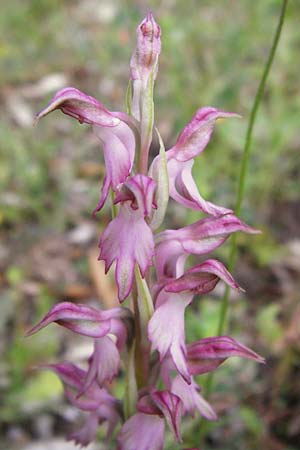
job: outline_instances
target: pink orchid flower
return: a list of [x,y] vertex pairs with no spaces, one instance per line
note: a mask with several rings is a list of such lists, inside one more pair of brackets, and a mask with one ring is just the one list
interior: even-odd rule
[[202,219],[190,225],[184,227],[178,230],[165,230],[155,236],[155,244],[156,266],[158,278],[165,277],[177,277],[183,274],[186,259],[190,254],[199,255],[203,255],[214,250],[223,244],[231,234],[240,231],[251,234],[256,234],[261,232],[244,223],[233,214],[227,214],[217,217],[211,217]]
[[95,440],[98,428],[103,422],[108,422],[107,436],[111,436],[114,429],[121,418],[120,413],[120,402],[108,393],[106,389],[100,387],[95,383],[91,384],[82,396],[83,385],[86,377],[86,372],[73,364],[63,363],[42,366],[43,369],[50,370],[57,374],[63,383],[65,395],[68,400],[71,404],[87,414],[86,420],[83,426],[78,430],[69,434],[68,439],[73,440],[80,446],[86,446],[90,443]]
[[191,303],[195,294],[206,294],[212,291],[218,282],[222,280],[233,289],[240,289],[239,285],[235,281],[222,263],[216,260],[208,260],[203,263],[190,269],[177,279],[167,279],[164,287],[158,295],[155,306],[155,311],[149,322],[148,331],[148,335],[153,347],[151,348],[159,351],[161,362],[169,353],[178,371],[187,382],[191,383],[191,375],[189,371],[186,359],[185,334],[184,317],[186,307]]
[[52,99],[47,107],[37,114],[37,119],[42,118],[54,110],[59,109],[65,114],[75,118],[80,122],[93,125],[95,133],[99,139],[103,147],[104,157],[106,169],[106,173],[101,191],[100,200],[94,212],[98,211],[103,207],[111,187],[116,192],[119,187],[127,178],[130,174],[134,163],[135,147],[135,136],[132,130],[136,127],[133,119],[125,113],[108,111],[99,101],[92,97],[83,93],[77,89],[72,87],[68,87],[59,91]]
[[[232,210],[222,207],[216,205],[203,199],[200,194],[192,175],[192,169],[194,162],[194,158],[200,154],[205,148],[209,141],[212,134],[215,123],[217,119],[231,117],[240,117],[239,115],[218,110],[211,107],[206,107],[198,110],[191,120],[185,127],[180,134],[175,145],[171,149],[166,152],[170,197],[180,204],[191,209],[201,211],[209,215],[217,216],[232,212]],[[160,156],[157,156],[152,165],[150,172],[156,171]]]
[[121,202],[121,204],[118,216],[110,222],[101,237],[99,246],[100,248],[100,259],[105,261],[105,270],[108,271],[114,261],[116,261],[116,280],[118,288],[118,296],[120,301],[123,301],[129,294],[132,288],[135,263],[139,267],[143,278],[147,270],[152,263],[152,259],[154,255],[154,241],[152,232],[145,219],[151,215],[152,207],[155,206],[154,201],[155,183],[151,178],[141,175],[136,175],[124,184],[124,192],[120,193],[116,198],[116,202]]
[[152,391],[149,395],[145,395],[139,400],[137,406],[139,412],[126,421],[122,428],[118,438],[118,450],[130,450],[138,448],[140,450],[162,450],[164,443],[164,418],[168,425],[173,432],[177,440],[181,441],[180,430],[180,426],[182,411],[182,402],[179,397],[168,391]]

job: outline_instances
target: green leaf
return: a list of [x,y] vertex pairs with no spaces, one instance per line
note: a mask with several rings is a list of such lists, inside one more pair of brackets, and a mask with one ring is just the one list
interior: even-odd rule
[[159,132],[156,127],[156,130],[159,140],[160,148],[159,157],[160,155],[159,163],[158,174],[153,174],[154,178],[157,183],[157,193],[156,197],[157,201],[157,208],[154,213],[151,221],[150,226],[153,231],[159,228],[159,227],[163,222],[166,212],[168,204],[169,198],[169,183],[167,167],[166,154],[164,144],[161,137]]

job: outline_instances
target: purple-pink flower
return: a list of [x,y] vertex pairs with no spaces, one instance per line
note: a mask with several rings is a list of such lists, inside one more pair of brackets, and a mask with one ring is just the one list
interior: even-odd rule
[[151,216],[152,208],[154,204],[155,183],[151,178],[141,175],[136,175],[124,184],[124,191],[117,196],[116,201],[121,203],[118,216],[112,220],[102,235],[99,243],[100,251],[99,259],[104,259],[106,272],[116,260],[116,280],[118,288],[118,296],[120,301],[123,301],[129,294],[132,288],[135,264],[137,264],[143,277],[145,277],[146,271],[152,263],[152,259],[154,255],[154,240],[152,232],[145,219]]
[[64,387],[65,396],[72,405],[82,411],[86,414],[86,420],[82,428],[70,434],[67,438],[75,441],[79,445],[83,447],[95,440],[98,428],[102,423],[107,422],[107,436],[110,437],[114,429],[121,418],[121,413],[120,402],[115,398],[104,388],[99,387],[96,383],[93,383],[82,393],[86,377],[86,372],[73,364],[66,362],[58,364],[46,365],[42,366],[43,369],[51,370],[58,375],[62,382]]
[[156,235],[155,241],[156,267],[158,278],[165,277],[178,277],[183,273],[185,261],[190,254],[197,255],[203,255],[212,251],[221,246],[232,233],[241,231],[247,233],[256,234],[261,232],[245,224],[233,214],[226,214],[216,217],[211,217],[202,219],[190,225],[184,227],[178,230],[166,230]]
[[156,300],[155,311],[149,323],[148,331],[150,340],[152,344],[152,348],[158,350],[161,360],[170,355],[178,371],[187,382],[191,383],[191,374],[188,369],[186,358],[184,315],[186,307],[192,302],[194,295],[199,294],[206,294],[213,290],[219,280],[223,280],[231,287],[235,289],[240,289],[238,285],[226,269],[222,263],[216,260],[208,260],[203,263],[188,270],[180,277],[176,279],[167,279],[164,286],[159,293]]
[[102,104],[94,98],[81,92],[75,88],[69,87],[63,89],[56,94],[47,107],[36,116],[38,120],[56,109],[60,109],[63,113],[75,118],[80,122],[93,125],[95,133],[99,139],[103,147],[104,157],[106,169],[106,173],[101,190],[100,200],[94,212],[99,211],[103,206],[107,198],[110,187],[116,192],[119,187],[127,178],[130,174],[133,166],[135,153],[135,136],[132,130],[135,126],[135,122],[131,117],[124,113],[108,111]]
[[[203,199],[199,192],[192,175],[192,169],[194,162],[194,158],[204,150],[210,139],[216,120],[220,118],[235,117],[239,117],[237,114],[221,111],[211,107],[206,107],[198,110],[191,120],[182,131],[179,136],[176,143],[171,149],[166,152],[167,164],[169,179],[170,196],[178,203],[188,208],[216,216],[232,212],[232,210],[222,207],[216,205]],[[155,166],[159,163],[160,156],[157,156],[153,163],[152,171],[156,170]]]
[[137,406],[138,412],[125,422],[119,435],[118,442],[118,450],[131,450],[135,449],[144,450],[162,450],[164,443],[164,418],[169,427],[173,432],[177,441],[181,441],[180,430],[180,426],[182,411],[182,402],[178,396],[168,391],[154,391],[149,394],[142,396],[138,402]]

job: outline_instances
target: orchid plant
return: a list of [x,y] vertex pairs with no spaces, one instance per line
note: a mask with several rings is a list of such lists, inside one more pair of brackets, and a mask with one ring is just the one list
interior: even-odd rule
[[[107,438],[116,443],[117,450],[163,450],[166,423],[177,441],[181,443],[181,422],[184,415],[193,415],[197,411],[208,420],[216,420],[218,415],[201,394],[194,377],[214,371],[228,358],[236,356],[263,363],[264,359],[230,336],[215,336],[188,343],[185,339],[185,310],[202,295],[211,292],[220,280],[233,289],[242,290],[222,262],[206,255],[223,244],[232,233],[241,232],[254,234],[259,232],[242,222],[231,210],[211,203],[201,196],[192,175],[194,160],[209,143],[216,121],[221,118],[237,117],[237,115],[209,107],[200,108],[181,132],[174,146],[166,151],[160,133],[155,129],[160,147],[159,153],[149,166],[149,151],[154,132],[154,115],[153,90],[158,68],[158,60],[161,48],[161,30],[150,12],[137,28],[137,43],[130,62],[130,79],[127,94],[127,113],[108,111],[102,103],[72,87],[61,89],[37,116],[38,120],[57,109],[83,123],[91,125],[103,149],[106,172],[94,215],[101,210],[111,194],[112,202],[112,219],[102,234],[99,244],[99,260],[104,260],[106,273],[113,267],[120,306],[109,310],[102,310],[88,305],[63,302],[56,304],[40,322],[29,331],[30,336],[53,322],[93,340],[93,352],[84,368],[65,362],[42,366],[56,373],[63,383],[65,396],[72,405],[87,414],[83,427],[68,437],[83,447],[95,440],[99,426],[105,422],[107,426]],[[179,229],[161,230],[170,197],[185,208],[197,211],[203,216],[197,222]],[[122,402],[113,396],[113,381],[122,369],[126,374],[125,396]],[[190,255],[198,255],[202,258],[193,268],[186,264]]]

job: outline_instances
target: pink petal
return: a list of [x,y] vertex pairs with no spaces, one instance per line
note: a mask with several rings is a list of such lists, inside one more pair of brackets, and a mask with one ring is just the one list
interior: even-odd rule
[[164,420],[158,416],[145,414],[139,412],[126,421],[121,430],[118,437],[118,450],[163,450],[164,442]]
[[170,392],[166,390],[160,391],[153,390],[150,394],[145,395],[140,398],[137,405],[138,411],[146,414],[153,415],[157,415],[161,416],[165,418],[168,424],[169,428],[173,431],[175,436],[178,441],[180,441],[180,430],[182,411],[182,403],[179,397]]
[[177,441],[181,441],[180,430],[181,421],[182,413],[182,403],[179,397],[168,391],[157,391],[150,394],[152,399],[161,412],[165,418],[168,424],[169,428],[173,431]]
[[72,405],[84,411],[94,411],[99,408],[99,405],[104,403],[108,404],[117,401],[113,397],[109,395],[105,389],[102,389],[95,383],[86,389],[83,396],[83,388],[87,374],[85,371],[74,365],[64,361],[63,363],[41,366],[42,369],[50,370],[57,374],[61,380],[64,386],[65,396]]
[[233,117],[239,117],[238,115],[221,111],[211,107],[206,107],[198,110],[192,119],[181,133],[175,145],[166,153],[169,178],[169,184],[170,196],[176,201],[186,207],[216,216],[233,211],[216,205],[203,199],[200,194],[192,175],[193,159],[203,151],[210,139],[215,123],[218,118]]
[[27,336],[31,335],[53,322],[65,327],[77,333],[95,338],[105,336],[110,330],[110,320],[106,319],[103,320],[100,312],[93,308],[82,304],[75,304],[68,302],[62,302],[55,305],[41,321],[27,333]]
[[174,157],[179,161],[183,162],[192,159],[198,155],[204,150],[210,139],[216,120],[220,118],[236,117],[240,117],[239,115],[218,110],[212,107],[203,107],[197,111],[191,120],[185,127],[179,136],[175,145],[168,153]]
[[149,322],[148,329],[148,337],[152,344],[152,349],[158,350],[161,361],[169,352],[177,369],[186,380],[190,381],[190,375],[187,368],[185,358],[185,338],[184,317],[185,309],[192,300],[192,294],[168,294],[163,291],[158,296],[156,309],[152,317]]
[[187,345],[187,357],[189,370],[194,375],[198,375],[209,372],[216,369],[220,365],[228,358],[231,357],[236,356],[254,360],[260,363],[266,362],[263,358],[250,349],[229,336],[220,336],[218,337],[205,338]]
[[95,382],[83,392],[83,386],[82,384],[78,392],[75,391],[68,386],[64,384],[64,392],[67,399],[72,405],[79,409],[83,411],[89,412],[94,411],[99,411],[99,408],[105,405],[110,408],[117,408],[120,402],[108,393],[106,389],[102,388]]
[[118,287],[118,296],[120,301],[124,300],[129,294],[132,287],[135,263],[137,263],[141,271],[142,276],[145,276],[145,272],[152,263],[152,259],[154,254],[154,244],[152,232],[146,223],[143,214],[138,210],[134,210],[126,203],[120,206],[119,214],[107,227],[101,237],[100,242],[100,254],[99,259],[104,259],[107,272],[115,259],[116,261],[116,279]]
[[168,292],[180,292],[188,290],[198,294],[206,294],[213,290],[220,279],[222,280],[232,288],[242,291],[242,290],[222,263],[218,260],[210,259],[190,269],[186,272],[180,278],[167,282],[164,289]]
[[[67,439],[73,439],[78,444],[83,446],[88,445],[88,443],[95,440],[99,425],[106,421],[108,424],[107,437],[110,437],[113,431],[120,419],[120,402],[109,394],[105,389],[99,389],[99,386],[97,394],[100,392],[100,397],[98,394],[98,403],[95,409],[89,410],[91,411],[84,426],[79,430],[69,435]],[[71,402],[76,406],[76,402]],[[77,400],[78,403],[82,400]],[[89,411],[87,408],[84,410]]]
[[79,390],[81,387],[86,375],[86,371],[85,371],[71,363],[67,362],[61,362],[63,363],[50,364],[39,366],[39,368],[46,370],[50,370],[57,374],[61,380],[64,385]]
[[169,189],[170,197],[174,199],[178,203],[188,208],[215,216],[233,212],[232,210],[216,205],[203,199],[198,190],[198,188],[194,180],[192,173],[192,169],[194,161],[181,162],[176,159],[168,159],[167,166],[169,177]]
[[[158,243],[155,248],[155,256],[157,276],[158,279],[165,278],[176,278],[180,276],[184,273],[184,268],[188,254],[185,254],[183,248],[182,244],[179,240],[173,239],[168,240],[164,241]],[[157,234],[156,238],[159,236]]]
[[84,424],[80,429],[76,431],[71,433],[67,436],[67,440],[71,440],[75,441],[76,445],[83,447],[88,446],[91,442],[95,441],[99,424],[99,421],[97,412],[91,412],[88,416]]
[[133,130],[135,126],[134,120],[124,113],[114,112],[109,111],[98,101],[94,98],[85,94],[74,88],[69,87],[59,91],[51,101],[48,106],[37,115],[37,119],[41,118],[56,109],[61,109],[62,112],[77,119],[81,123],[93,124],[95,132],[103,144],[104,156],[106,168],[106,174],[102,188],[99,202],[94,212],[99,211],[103,206],[107,197],[110,187],[114,190],[117,190],[118,186],[126,180],[130,173],[134,162],[135,146],[135,136]]
[[176,394],[182,400],[184,407],[185,411],[194,416],[194,411],[198,410],[202,416],[209,420],[216,420],[217,416],[215,412],[209,404],[201,395],[199,392],[199,389],[195,382],[192,380],[191,384],[187,384],[179,374],[174,380],[172,384],[172,392]]
[[75,118],[81,123],[96,124],[105,127],[114,127],[120,123],[120,119],[116,117],[103,106],[104,105],[94,98],[83,93],[77,89],[72,87],[67,87],[57,92],[53,99],[50,102],[47,107],[37,114],[37,119],[40,119],[56,109],[61,109],[63,113]]
[[144,175],[138,174],[133,177],[129,178],[124,184],[122,189],[115,199],[115,203],[127,201],[131,201],[131,206],[133,209],[137,209],[146,217],[151,217],[152,212],[152,208],[155,207],[154,202],[154,196],[156,187],[156,183],[153,179],[149,177]]
[[125,181],[131,172],[134,160],[135,148],[135,140],[133,132],[128,125],[121,121],[118,125],[113,128],[107,128],[96,126],[94,128],[95,133],[102,143],[103,147],[106,173],[103,185],[101,189],[101,193],[99,202],[94,212],[98,212],[103,206],[106,200],[110,187],[116,192],[118,188]]
[[[156,235],[155,240],[155,250],[157,265],[158,277],[177,277],[182,275],[185,260],[184,255],[194,254],[201,255],[213,251],[224,243],[231,233],[241,231],[253,234],[259,233],[259,231],[247,225],[231,213],[218,217],[213,217],[202,219],[192,224],[177,230],[166,230]],[[179,263],[179,270],[176,268]]]
[[119,370],[120,362],[120,357],[119,352],[115,344],[110,337],[106,336],[99,339],[95,339],[94,344],[94,351],[90,360],[89,365],[89,369],[83,386],[79,393],[81,395],[89,388],[94,381],[97,381],[99,386],[102,387],[106,381],[111,382],[112,380],[117,374]]

